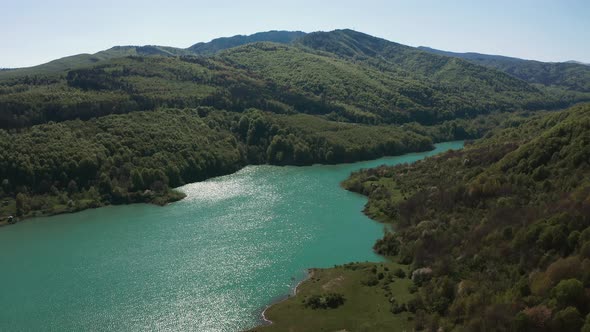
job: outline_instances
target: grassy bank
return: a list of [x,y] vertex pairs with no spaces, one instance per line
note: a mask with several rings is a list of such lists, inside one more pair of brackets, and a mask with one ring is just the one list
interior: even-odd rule
[[[268,308],[265,312],[265,316],[272,324],[255,328],[250,331],[370,331],[391,330],[392,325],[396,327],[398,331],[411,331],[413,324],[413,315],[405,311],[398,314],[391,312],[404,307],[412,297],[410,291],[412,283],[408,276],[408,267],[392,262],[382,263],[352,263],[325,269],[313,269],[310,278],[300,284],[295,295]],[[334,308],[322,308],[322,303],[331,296],[344,299],[344,303]],[[319,307],[313,308],[314,304]]]

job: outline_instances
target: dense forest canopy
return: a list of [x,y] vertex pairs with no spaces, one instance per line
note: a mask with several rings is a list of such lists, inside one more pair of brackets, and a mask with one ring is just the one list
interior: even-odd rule
[[[590,99],[590,67],[571,63],[546,63],[486,55],[453,53],[410,47],[350,30],[311,33],[276,31],[213,40],[183,49],[160,46],[119,46],[94,54],[81,54],[34,67],[0,71],[0,224],[7,215],[23,218],[37,215],[69,212],[102,205],[141,202],[162,204],[183,198],[173,187],[232,172],[248,164],[298,165],[349,162],[430,149],[436,141],[470,139],[466,148],[413,164],[359,171],[344,183],[345,188],[370,196],[365,213],[393,226],[375,245],[375,250],[421,273],[412,276],[411,298],[403,303],[392,302],[392,315],[411,311],[416,329],[445,330],[590,331],[590,104],[581,104],[562,111],[555,111]],[[324,298],[333,299],[335,309],[345,303],[339,293],[304,301],[312,308]],[[372,275],[372,286],[393,282],[382,266],[381,278]],[[376,275],[377,269],[359,264],[344,268],[366,270]],[[404,270],[398,270],[395,278],[406,278]]]
[[347,188],[370,196],[365,212],[379,220],[393,223],[395,232],[388,232],[375,246],[376,252],[397,257],[401,262],[412,265],[412,270],[427,269],[428,276],[413,279],[418,290],[401,311],[409,310],[416,314],[416,328],[436,331],[441,326],[444,330],[545,331],[578,331],[584,324],[584,332],[590,328],[590,297],[587,291],[590,285],[590,105],[585,104],[555,114],[509,119],[502,125],[505,129],[492,132],[482,139],[460,151],[450,152],[415,164],[366,170],[354,174],[345,184]]
[[[161,107],[188,107],[209,106],[238,112],[251,107],[275,113],[301,113],[314,114],[332,120],[372,124],[418,122],[424,124],[434,124],[449,120],[500,111],[551,109],[564,107],[574,102],[590,99],[590,92],[533,85],[505,73],[451,57],[437,55],[349,30],[307,34],[278,31],[218,40],[184,50],[157,46],[117,47],[92,55],[83,55],[57,60],[43,66],[0,72],[0,128],[20,128],[47,122],[90,118],[109,114],[151,110]],[[582,76],[572,76],[571,80],[579,80],[581,85],[587,84],[590,80]],[[197,54],[211,54],[204,57]]]
[[0,214],[28,215],[69,211],[102,204],[147,201],[161,203],[180,197],[169,188],[233,171],[247,164],[265,163],[302,165],[353,161],[428,149],[437,141],[480,137],[502,120],[504,112],[524,114],[544,109],[556,109],[590,97],[585,91],[535,85],[500,71],[451,57],[433,54],[350,30],[309,33],[277,31],[214,40],[184,49],[160,46],[118,46],[92,55],[84,54],[57,60],[41,66],[0,72],[0,182]]
[[458,135],[476,135],[478,129],[465,122],[458,122],[430,128],[416,125],[406,128],[333,122],[304,114],[288,115],[276,114],[249,109],[239,113],[219,110],[209,107],[201,107],[194,109],[167,109],[105,116],[88,120],[74,120],[44,124],[17,131],[0,130],[0,196],[3,200],[2,214],[22,216],[69,211],[111,203],[146,202],[164,203],[181,197],[169,188],[232,172],[248,164],[309,165],[313,163],[349,162],[430,149],[434,139],[451,139]]
[[477,53],[459,53],[442,51],[426,47],[419,47],[419,49],[431,53],[464,59],[473,63],[500,70],[530,83],[540,84],[546,86],[560,87],[569,90],[585,92],[590,92],[590,66],[586,64],[572,62],[550,63],[502,56],[481,54]]

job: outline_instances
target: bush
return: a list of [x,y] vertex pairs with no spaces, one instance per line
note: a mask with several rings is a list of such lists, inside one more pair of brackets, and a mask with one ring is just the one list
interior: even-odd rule
[[362,284],[366,286],[371,286],[369,287],[376,286],[379,282],[379,281],[376,276],[372,275],[371,275],[364,281],[362,281]]
[[416,297],[408,301],[406,306],[407,310],[413,313],[415,313],[419,310],[420,310],[424,309],[424,305],[421,298],[420,297]]
[[337,293],[326,293],[328,294],[313,295],[308,298],[304,301],[304,306],[313,309],[334,309],[344,304],[345,300],[344,295]]
[[405,278],[406,276],[406,274],[404,270],[400,268],[399,268],[395,270],[394,275],[398,277],[399,278]]
[[407,311],[407,308],[405,304],[398,304],[397,301],[393,300],[391,304],[391,308],[390,311],[394,314],[398,314]]

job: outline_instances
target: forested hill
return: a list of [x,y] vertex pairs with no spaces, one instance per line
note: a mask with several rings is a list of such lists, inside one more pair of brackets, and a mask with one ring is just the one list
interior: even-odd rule
[[191,50],[157,46],[117,47],[92,55],[83,55],[59,60],[43,66],[0,72],[0,200],[0,215],[8,213],[24,216],[73,210],[104,204],[142,201],[163,202],[177,198],[169,187],[229,172],[251,163],[298,164],[347,162],[431,148],[433,141],[479,137],[502,118],[503,112],[526,112],[559,108],[590,98],[590,94],[536,86],[502,72],[459,59],[429,53],[350,30],[307,34],[279,31],[215,40],[208,44],[196,44]]
[[396,255],[402,261],[425,273],[413,277],[417,289],[412,300],[394,308],[397,313],[408,310],[416,315],[416,328],[432,330],[503,331],[579,331],[585,321],[584,331],[590,330],[590,233],[590,105],[586,104],[559,113],[522,119],[508,119],[504,124],[505,129],[492,134],[459,152],[451,152],[411,165],[377,168],[356,173],[345,183],[345,187],[370,196],[365,212],[378,220],[394,223],[395,233],[388,233],[374,246],[378,253]]
[[285,44],[289,44],[293,42],[297,39],[305,35],[305,33],[300,31],[270,31],[266,32],[262,32],[249,35],[240,35],[229,37],[218,38],[206,43],[201,42],[191,46],[187,50],[195,54],[204,55],[211,55],[223,50],[251,43],[260,42],[271,42]]
[[476,53],[458,53],[438,50],[426,47],[419,47],[419,49],[431,53],[464,59],[473,63],[500,70],[528,82],[547,86],[563,88],[575,91],[590,92],[590,65],[573,62],[552,63],[501,56]]
[[[398,124],[416,121],[423,124],[434,124],[458,118],[466,118],[498,111],[533,110],[564,107],[576,101],[590,99],[590,94],[548,91],[501,72],[461,60],[432,54],[349,30],[339,30],[331,32],[307,34],[290,45],[271,43],[257,43],[231,48],[209,57],[185,55],[179,50],[152,46],[139,48],[117,47],[107,51],[95,65],[63,70],[57,75],[50,75],[43,72],[18,74],[19,70],[7,71],[11,76],[0,80],[0,128],[24,127],[45,122],[84,119],[115,113],[152,110],[162,107],[188,107],[209,106],[238,112],[251,107],[275,113],[306,113],[332,120],[373,124],[383,123]],[[271,38],[274,34],[266,34],[252,39]],[[277,39],[289,40],[296,35],[287,35]]]
[[35,76],[40,75],[58,75],[65,71],[82,67],[94,65],[112,59],[129,56],[171,56],[194,55],[212,55],[222,50],[250,43],[263,41],[287,44],[306,34],[298,31],[269,31],[257,33],[250,35],[238,35],[231,37],[218,38],[208,42],[203,42],[195,44],[185,49],[165,46],[150,45],[142,46],[116,46],[109,49],[92,54],[80,54],[66,57],[51,61],[47,63],[32,67],[11,69],[4,72],[0,69],[0,80],[10,78],[31,75]]

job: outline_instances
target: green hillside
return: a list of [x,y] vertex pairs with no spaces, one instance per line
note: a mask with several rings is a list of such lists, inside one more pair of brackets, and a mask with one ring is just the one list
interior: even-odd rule
[[414,151],[424,151],[432,148],[432,139],[416,132],[391,126],[372,126],[332,122],[308,115],[278,115],[253,109],[238,113],[202,107],[195,109],[170,109],[105,116],[85,121],[77,120],[39,125],[16,132],[0,131],[0,199],[3,203],[0,207],[0,215],[14,215],[21,217],[72,211],[109,204],[140,202],[151,202],[161,204],[181,197],[170,188],[216,176],[231,173],[248,164],[309,165],[315,163],[351,162]]
[[213,55],[223,50],[244,45],[246,44],[258,42],[271,42],[285,44],[290,44],[297,39],[305,35],[305,33],[300,31],[270,31],[266,32],[262,32],[249,35],[240,35],[229,37],[218,38],[208,42],[203,42],[195,44],[186,49],[196,55]]
[[586,104],[559,113],[525,119],[513,118],[504,122],[505,129],[496,132],[458,152],[452,152],[411,165],[377,168],[356,173],[344,184],[346,188],[370,196],[365,212],[378,220],[393,224],[394,232],[389,232],[374,245],[377,252],[397,257],[399,261],[423,272],[414,276],[413,298],[402,304],[396,303],[394,312],[408,312],[413,314],[416,329],[472,331],[579,331],[590,308],[590,297],[584,289],[590,286],[590,106]]
[[[418,121],[422,123],[434,123],[455,118],[467,117],[494,111],[513,111],[519,109],[552,108],[569,103],[567,99],[556,97],[500,72],[447,57],[435,56],[404,46],[350,31],[338,31],[331,33],[315,33],[306,35],[300,42],[299,47],[293,47],[268,44],[254,44],[221,52],[220,57],[236,66],[241,66],[292,90],[303,90],[306,95],[313,95],[329,102],[346,107],[346,111],[359,117],[374,116],[376,121],[390,123],[400,123],[410,121]],[[350,39],[354,45],[364,45],[369,49],[377,39],[384,55],[390,60],[382,60],[380,55],[375,55],[376,50],[352,56],[345,52],[334,51],[338,47],[346,48]],[[408,53],[397,52],[396,46]],[[310,41],[318,39],[318,46]],[[422,68],[421,72],[415,68]]]
[[[0,180],[3,184],[0,199],[5,199],[2,211],[26,216],[39,212],[69,211],[102,204],[143,201],[162,202],[179,198],[168,188],[232,171],[249,163],[296,164],[347,162],[428,149],[436,141],[480,137],[502,120],[507,112],[522,114],[537,110],[564,107],[583,98],[578,95],[561,95],[495,70],[450,57],[435,55],[350,30],[310,33],[271,32],[212,41],[208,46],[199,43],[202,53],[216,53],[206,56],[187,55],[187,50],[155,46],[117,47],[92,55],[79,56],[36,68],[2,71],[0,81],[0,133],[1,139]],[[280,42],[248,42],[267,39]],[[143,181],[133,184],[133,175]],[[244,42],[249,44],[225,49]],[[255,121],[249,117],[257,113]]]
[[58,74],[21,75],[0,80],[0,126],[4,128],[24,127],[49,121],[62,121],[72,119],[87,119],[108,114],[152,110],[162,107],[188,107],[209,106],[238,112],[250,107],[276,113],[299,113],[314,114],[332,120],[373,124],[418,122],[422,124],[434,124],[459,118],[468,118],[493,112],[565,107],[582,97],[570,95],[556,95],[500,72],[452,58],[433,55],[419,50],[348,30],[339,30],[333,32],[308,34],[291,46],[273,43],[255,43],[229,49],[210,57],[186,56],[182,50],[158,47],[117,47],[99,54],[99,60],[92,66],[76,65],[74,69],[64,69]]
[[432,149],[434,142],[459,139],[468,140],[464,151],[453,151],[409,165],[361,170],[342,183],[347,189],[369,197],[364,213],[386,224],[386,232],[373,248],[391,261],[380,263],[357,263],[315,271],[310,283],[302,285],[302,297],[294,297],[270,309],[268,314],[282,321],[265,329],[306,329],[339,328],[344,321],[350,330],[397,328],[437,331],[575,331],[590,331],[590,182],[590,104],[570,105],[590,100],[590,67],[572,63],[557,64],[475,54],[459,54],[410,47],[350,30],[311,33],[276,31],[217,39],[183,49],[159,46],[118,46],[98,53],[72,56],[35,67],[0,71],[0,218],[11,215],[21,218],[76,211],[105,205],[144,202],[162,204],[183,198],[174,187],[233,172],[248,164],[303,165],[351,162]]
[[116,46],[109,49],[92,54],[82,54],[70,56],[51,61],[47,63],[31,67],[23,68],[16,68],[8,70],[0,70],[0,80],[35,75],[58,75],[66,71],[87,66],[91,66],[112,59],[130,56],[172,56],[195,55],[212,55],[222,50],[250,43],[264,41],[289,44],[306,33],[295,31],[267,31],[246,36],[240,35],[230,37],[218,38],[211,41],[198,43],[185,49],[165,46],[150,45],[142,46]]
[[568,90],[584,92],[590,92],[590,66],[585,64],[572,62],[554,63],[550,63],[502,56],[481,54],[477,53],[459,53],[442,51],[426,47],[418,48],[430,53],[437,54],[464,59],[473,63],[500,70],[513,76],[531,83],[552,87],[563,88]]

